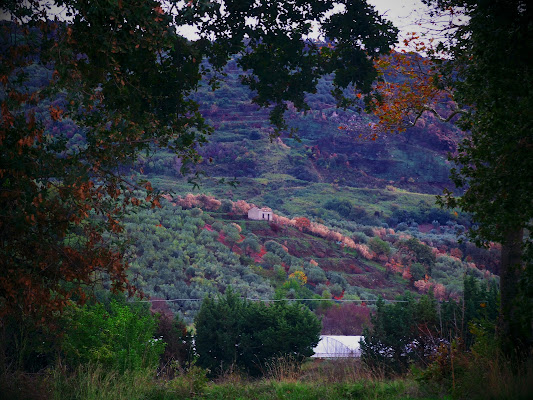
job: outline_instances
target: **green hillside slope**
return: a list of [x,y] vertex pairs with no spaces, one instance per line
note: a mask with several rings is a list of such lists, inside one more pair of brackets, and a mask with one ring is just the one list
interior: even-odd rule
[[[249,204],[243,201],[218,200],[211,196],[190,196],[165,199],[160,209],[146,210],[127,218],[126,231],[132,244],[130,277],[136,285],[153,299],[167,300],[172,310],[181,314],[190,322],[199,308],[201,299],[210,294],[223,293],[229,285],[246,297],[257,299],[289,298],[304,299],[306,304],[317,310],[324,306],[321,300],[371,302],[380,296],[391,299],[407,290],[422,294],[431,289],[441,299],[461,295],[464,274],[488,282],[497,279],[489,270],[494,270],[495,252],[483,251],[464,243],[457,243],[455,232],[463,227],[451,221],[441,227],[437,222],[429,233],[413,221],[410,226],[399,224],[396,229],[367,226],[348,221],[333,220],[300,224],[298,218],[292,220],[276,214],[274,222],[249,220],[245,214]],[[405,198],[429,197],[404,193]]]

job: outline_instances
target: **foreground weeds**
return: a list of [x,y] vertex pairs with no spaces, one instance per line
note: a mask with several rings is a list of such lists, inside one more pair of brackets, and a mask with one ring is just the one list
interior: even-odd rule
[[308,362],[297,368],[286,368],[286,359],[266,367],[267,377],[257,380],[251,380],[241,373],[230,371],[215,380],[209,381],[206,370],[194,366],[170,378],[161,378],[154,369],[140,369],[120,374],[97,365],[88,365],[69,372],[59,366],[46,372],[34,375],[20,374],[5,374],[1,377],[0,398],[19,400],[25,399],[32,400],[132,400],[237,399],[331,400],[346,399],[368,400],[425,399],[532,399],[533,363],[524,364],[519,371],[505,365],[505,361],[495,358],[489,363],[485,357],[486,365],[479,360],[462,360],[453,381],[443,380],[437,383],[434,371],[428,370],[395,377],[386,377],[382,372],[364,368],[358,360],[339,360],[333,361],[315,360]]
[[[416,382],[409,379],[379,380],[362,370],[357,362],[311,362],[298,369],[291,368],[285,369],[285,360],[280,360],[278,365],[269,365],[269,376],[260,380],[251,380],[242,375],[231,371],[214,381],[207,381],[207,371],[194,366],[171,379],[157,378],[155,370],[145,369],[127,371],[122,374],[107,370],[98,365],[88,365],[69,372],[63,368],[57,367],[29,380],[27,375],[9,376],[11,390],[8,398],[13,399],[94,400],[138,400],[225,399],[285,399],[289,400],[312,399],[322,400],[353,399],[421,399]],[[32,386],[35,390],[20,390],[20,384]]]
[[50,399],[57,400],[87,400],[112,399],[121,400],[152,399],[165,399],[165,397],[160,395],[166,391],[153,378],[153,370],[145,369],[131,371],[127,371],[122,374],[112,371],[107,371],[100,366],[96,365],[90,365],[86,367],[80,367],[76,371],[68,373],[57,368],[51,371],[48,378],[51,394]]
[[441,345],[433,357],[433,361],[425,369],[419,369],[413,366],[410,374],[419,384],[420,391],[423,395],[439,399],[445,396],[460,400],[526,400],[533,399],[533,354],[526,355],[504,355],[497,345],[495,340],[482,332],[476,332],[476,342],[468,352],[461,350],[460,346],[454,341],[449,346]]
[[212,399],[251,399],[266,400],[275,399],[298,400],[317,400],[359,399],[363,400],[368,399],[421,399],[411,391],[417,391],[412,387],[413,383],[402,380],[387,382],[371,382],[363,381],[352,383],[336,383],[328,384],[304,382],[283,382],[268,380],[263,380],[242,385],[221,384],[210,386],[205,393],[205,398]]

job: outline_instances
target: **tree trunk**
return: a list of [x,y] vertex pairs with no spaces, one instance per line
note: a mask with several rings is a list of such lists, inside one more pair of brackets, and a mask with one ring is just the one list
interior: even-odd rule
[[501,296],[498,332],[502,349],[507,354],[511,356],[519,356],[530,344],[531,336],[531,323],[527,323],[522,317],[519,299],[519,282],[521,273],[523,268],[522,251],[523,229],[518,229],[507,232],[504,243],[502,243],[500,272],[500,290]]

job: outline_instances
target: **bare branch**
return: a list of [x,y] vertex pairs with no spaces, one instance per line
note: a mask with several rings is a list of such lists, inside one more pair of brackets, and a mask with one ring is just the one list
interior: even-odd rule
[[415,117],[413,121],[409,123],[409,127],[413,127],[417,123],[420,118],[425,112],[429,112],[436,116],[439,121],[445,123],[450,122],[456,115],[469,113],[467,109],[457,109],[452,112],[449,116],[445,117],[440,114],[435,108],[426,106],[419,110]]

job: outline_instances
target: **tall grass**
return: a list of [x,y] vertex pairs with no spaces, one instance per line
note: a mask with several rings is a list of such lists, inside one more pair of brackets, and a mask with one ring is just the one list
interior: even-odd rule
[[519,368],[504,357],[491,358],[468,353],[458,364],[454,384],[448,381],[436,391],[432,381],[416,379],[413,373],[386,379],[382,371],[367,369],[356,359],[332,360],[313,360],[296,367],[286,358],[277,359],[265,367],[265,378],[253,380],[235,372],[228,372],[214,381],[207,381],[206,370],[193,366],[187,371],[182,371],[171,379],[158,376],[155,369],[142,369],[119,373],[95,364],[82,366],[70,372],[60,366],[38,375],[14,374],[2,376],[2,389],[10,389],[0,393],[1,399],[62,400],[156,400],[207,399],[279,399],[296,400],[315,399],[326,400],[349,399],[365,400],[422,399],[450,399],[524,400],[532,398],[533,362],[522,364]]
[[164,390],[157,385],[153,379],[154,373],[154,369],[145,369],[125,371],[122,375],[115,371],[110,371],[97,364],[91,364],[79,367],[74,371],[70,373],[60,368],[56,368],[50,371],[48,379],[51,392],[51,399],[58,400],[96,400],[113,399],[118,400],[165,399],[159,395],[164,394]]
[[533,399],[533,354],[511,355],[503,353],[492,330],[488,330],[480,325],[471,324],[470,328],[475,337],[475,344],[467,351],[460,347],[453,346],[449,349],[445,346],[440,347],[434,356],[434,360],[426,369],[417,371],[413,368],[413,375],[420,384],[421,392],[437,397],[447,393],[454,399],[483,400],[524,400]]
[[289,382],[295,382],[300,378],[301,374],[301,363],[297,362],[289,354],[284,356],[280,356],[269,362],[265,365],[263,373],[266,378],[272,380],[280,382],[282,381]]
[[237,373],[228,373],[215,381],[207,382],[206,371],[197,367],[193,367],[170,380],[166,379],[156,378],[154,370],[147,369],[128,371],[122,374],[107,370],[98,365],[83,366],[69,373],[60,367],[50,371],[46,379],[47,395],[41,397],[57,400],[141,400],[194,399],[198,398],[221,399],[314,399],[334,400],[341,399],[416,399],[420,398],[416,384],[411,380],[400,379],[385,381],[376,375],[365,372],[357,365],[347,361],[339,363],[331,362],[320,363],[312,362],[308,363],[301,368],[297,367],[287,359],[280,358],[267,367],[267,377],[259,380],[251,380]]
[[530,357],[528,361],[517,365],[514,361],[509,358],[496,355],[494,358],[475,359],[467,365],[464,371],[463,376],[459,377],[456,387],[451,390],[455,398],[459,399],[484,400],[528,400],[533,399],[533,359]]
[[194,398],[203,395],[207,385],[206,370],[193,366],[186,371],[183,371],[172,379],[158,378],[155,369],[148,368],[133,370],[128,370],[123,373],[107,369],[97,364],[92,364],[85,366],[80,366],[75,371],[69,372],[62,368],[55,368],[50,371],[45,382],[50,395],[44,398],[57,400],[170,400]]

